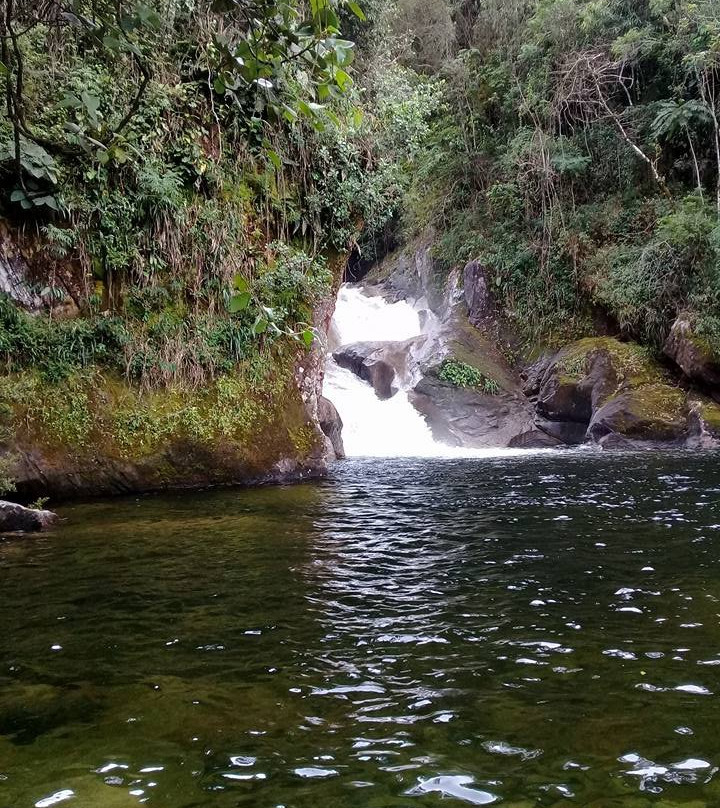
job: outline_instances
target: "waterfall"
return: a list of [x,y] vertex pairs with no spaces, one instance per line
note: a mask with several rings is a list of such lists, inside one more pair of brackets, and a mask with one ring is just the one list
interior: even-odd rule
[[407,390],[401,389],[387,400],[380,400],[371,386],[349,370],[338,366],[332,357],[332,350],[359,342],[401,342],[421,335],[423,331],[419,312],[405,301],[390,303],[381,296],[366,296],[359,287],[343,285],[340,290],[330,332],[330,344],[322,393],[335,405],[343,422],[342,434],[346,455],[352,457],[482,457],[520,453],[520,450],[496,449],[466,449],[445,445],[435,440],[425,420],[410,402]]

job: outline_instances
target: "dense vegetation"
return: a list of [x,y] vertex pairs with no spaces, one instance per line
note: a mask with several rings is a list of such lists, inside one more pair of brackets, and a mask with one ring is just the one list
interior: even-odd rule
[[[352,1],[342,8],[321,0],[302,10],[293,3],[254,2],[72,0],[62,3],[3,1],[0,28],[5,109],[0,121],[0,170],[3,174],[2,213],[20,232],[39,267],[36,292],[55,315],[52,321],[30,320],[8,303],[0,304],[0,350],[10,371],[33,365],[52,378],[95,363],[115,367],[142,384],[201,383],[275,342],[312,342],[312,306],[329,287],[333,257],[348,252],[363,224],[380,227],[391,212],[394,190],[387,167],[373,164],[361,131],[363,118],[348,71],[354,44],[340,36],[340,16],[364,15]],[[81,318],[55,323],[68,307]]]
[[[223,454],[227,445],[256,474],[283,457],[309,456],[316,442],[295,376],[316,337],[314,310],[326,299],[361,231],[382,230],[400,198],[393,164],[373,152],[373,121],[350,74],[356,48],[340,31],[365,17],[353,0],[313,0],[309,5],[271,0],[0,0],[0,82],[3,88],[0,137],[0,262],[21,263],[33,314],[0,294],[0,443],[12,450],[18,440],[82,469],[105,458],[134,461],[175,444],[191,444]],[[0,489],[11,488],[14,454],[3,454]],[[154,482],[184,478],[181,471],[153,466]]]
[[385,104],[388,72],[401,73],[434,110],[432,124],[406,168],[407,186],[403,222],[406,235],[433,227],[437,238],[436,255],[447,267],[477,257],[486,265],[508,317],[530,338],[590,333],[598,316],[608,318],[628,335],[652,345],[661,344],[676,313],[689,309],[699,332],[720,349],[720,7],[711,0],[438,0],[399,0],[391,7],[376,4],[368,14],[384,37],[369,62],[370,85],[376,88],[378,106]]

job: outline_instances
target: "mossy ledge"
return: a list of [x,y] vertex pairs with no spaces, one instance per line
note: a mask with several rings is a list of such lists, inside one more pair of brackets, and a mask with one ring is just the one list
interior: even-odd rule
[[306,406],[297,376],[297,362],[290,354],[279,361],[241,365],[234,374],[221,376],[198,388],[172,387],[160,390],[142,391],[118,375],[90,367],[59,382],[48,382],[38,372],[26,371],[3,377],[0,381],[2,443],[14,466],[12,472],[19,497],[45,495],[60,498],[227,484],[247,484],[294,479],[321,474],[325,469],[323,439]]

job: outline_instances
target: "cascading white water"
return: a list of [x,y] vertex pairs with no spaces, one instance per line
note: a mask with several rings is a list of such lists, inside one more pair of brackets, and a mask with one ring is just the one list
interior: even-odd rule
[[[346,455],[352,457],[482,457],[520,453],[521,450],[495,449],[477,450],[452,447],[435,441],[425,420],[410,402],[407,391],[402,389],[389,399],[380,400],[371,386],[349,370],[338,366],[329,352],[322,394],[335,405],[343,422],[342,434]],[[383,298],[366,296],[359,287],[342,286],[339,294],[333,319],[330,338],[334,348],[364,341],[400,342],[422,335],[422,330],[419,312],[406,302],[390,303]]]

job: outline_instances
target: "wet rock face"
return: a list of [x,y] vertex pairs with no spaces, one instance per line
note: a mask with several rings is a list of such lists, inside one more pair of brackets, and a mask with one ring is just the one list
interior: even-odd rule
[[393,353],[392,343],[382,343],[368,342],[346,346],[333,353],[333,358],[339,366],[350,370],[373,387],[379,399],[386,400],[390,398],[397,392],[398,388],[395,384],[396,374],[392,357],[384,358],[385,353]]
[[497,312],[494,297],[490,290],[485,269],[478,261],[471,261],[463,268],[463,290],[468,312],[468,319],[474,326],[479,326],[488,321],[497,319]]
[[720,401],[720,358],[715,355],[706,341],[695,332],[690,321],[685,315],[681,315],[674,323],[663,349],[665,354],[676,363],[688,379],[697,382],[706,387],[708,391],[716,400]]
[[343,423],[336,408],[329,399],[321,396],[318,401],[318,421],[322,431],[329,441],[331,446],[334,459],[343,459],[345,455],[344,447],[342,439],[342,433]]
[[27,508],[15,503],[0,500],[0,532],[8,533],[23,532],[39,532],[49,529],[57,520],[57,515],[52,511]]
[[430,374],[421,380],[409,394],[411,402],[425,418],[436,440],[450,445],[474,448],[507,447],[522,436],[533,431],[532,417],[528,408],[514,396],[502,392],[495,395],[489,395],[472,388],[458,388]]

